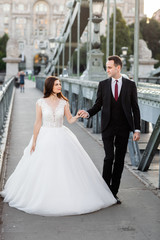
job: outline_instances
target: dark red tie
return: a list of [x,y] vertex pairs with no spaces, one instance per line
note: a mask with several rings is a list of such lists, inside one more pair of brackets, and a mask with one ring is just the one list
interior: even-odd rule
[[118,98],[118,80],[114,80],[116,81],[115,86],[115,99],[117,102]]

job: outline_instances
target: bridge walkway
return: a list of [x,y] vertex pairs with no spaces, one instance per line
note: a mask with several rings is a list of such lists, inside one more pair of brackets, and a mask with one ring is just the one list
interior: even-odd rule
[[[45,240],[91,240],[107,240],[131,240],[135,239],[142,240],[147,240],[151,239],[158,240],[160,239],[160,200],[158,196],[145,185],[133,174],[126,167],[124,170],[119,196],[122,201],[122,205],[115,205],[109,208],[104,209],[91,214],[77,216],[59,217],[46,217],[31,215],[10,207],[6,204],[0,203],[1,213],[0,235],[2,240]],[[7,148],[6,165],[6,180],[8,178],[16,166],[22,155],[25,147],[28,143],[32,135],[35,116],[35,103],[38,98],[42,97],[42,93],[34,87],[34,83],[30,81],[26,81],[26,86],[25,93],[20,93],[19,89],[16,89],[9,136]],[[83,128],[81,124],[77,123],[72,125],[65,123],[65,125],[71,129],[78,138],[81,143],[92,159],[97,168],[101,172],[103,163],[104,153],[101,140],[99,135],[94,136],[89,130]],[[129,164],[129,155],[127,153],[126,160]]]

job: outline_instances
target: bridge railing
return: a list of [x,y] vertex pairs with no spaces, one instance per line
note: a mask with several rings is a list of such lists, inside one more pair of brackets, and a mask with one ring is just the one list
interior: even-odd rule
[[138,82],[151,83],[156,84],[160,84],[160,77],[144,77],[142,78],[141,76],[139,79],[138,77]]
[[[61,77],[62,87],[63,92],[65,96],[69,99],[70,105],[71,110],[74,115],[78,109],[89,109],[94,103],[96,99],[97,88],[98,86],[98,82],[87,81],[81,80],[78,78],[67,78]],[[138,85],[138,99],[141,112],[141,116],[144,121],[147,121],[152,123],[155,124],[157,120],[160,113],[160,85],[151,83],[139,82]],[[84,125],[88,127],[92,127],[94,133],[99,133],[100,131],[100,124],[101,118],[100,114],[99,114],[90,119],[84,119]],[[37,77],[36,86],[36,87],[42,91],[43,91],[43,89],[45,78],[43,77]],[[149,111],[146,110],[149,109]]]
[[7,81],[2,84],[4,85],[0,85],[0,137],[1,135],[1,134],[5,120],[6,115],[10,104],[10,102],[12,95],[14,84],[14,77],[12,78]]

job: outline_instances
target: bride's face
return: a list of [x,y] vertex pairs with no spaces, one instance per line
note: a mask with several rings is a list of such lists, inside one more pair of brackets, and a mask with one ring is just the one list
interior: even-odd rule
[[57,79],[54,83],[53,90],[53,92],[57,94],[58,93],[60,93],[62,88],[61,85],[60,81],[58,80]]

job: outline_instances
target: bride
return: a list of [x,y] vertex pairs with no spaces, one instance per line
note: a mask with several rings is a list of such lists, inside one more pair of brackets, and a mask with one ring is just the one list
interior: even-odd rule
[[25,148],[24,153],[15,170],[6,183],[4,189],[1,194],[4,199],[4,202],[8,202],[10,206],[31,214],[36,214],[46,216],[53,216],[76,215],[92,212],[109,206],[116,203],[116,199],[115,199],[90,158],[85,151],[73,133],[63,125],[63,119],[65,115],[69,123],[74,123],[79,117],[78,113],[73,117],[70,112],[68,100],[61,94],[61,84],[58,78],[50,75],[45,81],[44,97],[38,100],[36,104],[36,118],[33,135],[27,147]]

